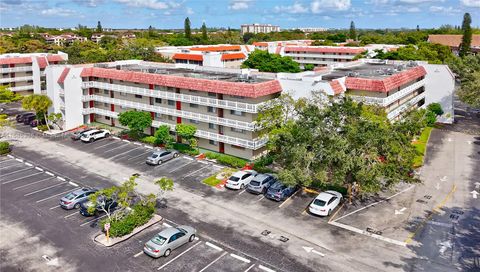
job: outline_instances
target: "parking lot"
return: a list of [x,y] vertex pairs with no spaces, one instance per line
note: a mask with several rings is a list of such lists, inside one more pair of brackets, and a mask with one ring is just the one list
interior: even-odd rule
[[[78,210],[65,210],[59,206],[59,199],[66,194],[82,187],[91,187],[100,188],[108,185],[104,183],[91,182],[87,184],[74,180],[41,166],[17,157],[9,156],[0,157],[0,171],[2,175],[1,184],[1,197],[3,201],[10,200],[14,206],[22,210],[22,214],[31,212],[54,223],[62,225],[61,233],[67,233],[72,236],[80,236],[82,240],[92,236],[99,232],[98,222],[106,216],[102,215],[94,217],[83,217]],[[165,218],[161,223],[156,224],[126,241],[113,248],[116,256],[129,263],[129,266],[151,270],[156,269],[166,271],[275,271],[267,264],[244,254],[233,249],[217,245],[216,241],[204,239],[200,233],[195,241],[176,250],[167,258],[154,259],[144,254],[142,250],[144,243],[164,228],[179,225]],[[182,164],[178,159],[170,172],[174,173],[188,163]],[[102,246],[96,244],[90,239],[89,246],[98,250],[102,251]]]

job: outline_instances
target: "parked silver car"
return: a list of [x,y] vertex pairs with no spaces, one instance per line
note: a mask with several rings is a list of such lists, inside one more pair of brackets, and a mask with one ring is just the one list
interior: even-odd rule
[[196,231],[193,227],[187,226],[179,226],[175,228],[171,227],[167,228],[155,235],[152,239],[145,243],[143,251],[148,255],[152,257],[157,258],[164,256],[166,257],[170,255],[171,251],[189,242],[193,242],[195,238]]
[[96,189],[82,188],[77,190],[66,195],[60,199],[60,206],[65,209],[69,210],[72,209],[76,209],[80,208],[81,203],[82,203],[87,201],[89,196],[97,191]]
[[252,193],[257,194],[264,194],[271,185],[276,182],[276,181],[275,177],[269,174],[257,174],[248,184],[246,188],[246,190]]
[[146,163],[152,165],[158,165],[162,163],[171,159],[176,158],[179,156],[179,152],[175,150],[163,150],[159,151],[155,151],[146,159]]

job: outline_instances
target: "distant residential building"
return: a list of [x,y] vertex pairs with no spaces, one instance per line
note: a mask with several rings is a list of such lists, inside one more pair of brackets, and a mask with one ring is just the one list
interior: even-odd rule
[[92,34],[91,38],[92,42],[99,43],[102,38],[106,36],[105,35],[101,33],[95,33],[93,34]]
[[122,39],[135,39],[136,37],[137,36],[133,33],[125,33],[122,35]]
[[86,39],[88,38],[81,36],[71,33],[65,33],[67,34],[55,35],[44,34],[44,36],[46,43],[50,44],[54,44],[58,46],[65,46],[70,45],[76,41],[80,42],[84,42],[88,40]]
[[[458,55],[459,51],[459,48],[462,41],[462,35],[440,35],[434,34],[436,35],[429,35],[428,40],[428,42],[433,43],[449,46],[451,48],[452,52]],[[471,48],[472,53],[476,54],[480,52],[480,35],[476,34],[472,35]]]
[[241,32],[242,34],[249,33],[253,33],[255,34],[260,33],[280,32],[280,27],[269,24],[244,24],[242,25],[241,26]]
[[291,30],[299,30],[306,33],[323,32],[324,32],[328,30],[327,28],[315,27],[305,27],[301,28],[294,28]]

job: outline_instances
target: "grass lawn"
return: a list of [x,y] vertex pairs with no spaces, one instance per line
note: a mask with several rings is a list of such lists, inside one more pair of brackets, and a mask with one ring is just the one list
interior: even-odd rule
[[426,127],[422,132],[418,140],[413,143],[414,146],[418,153],[414,160],[414,165],[412,165],[416,168],[419,167],[423,165],[426,148],[430,134],[433,128],[431,127]]
[[229,177],[235,170],[236,169],[228,168],[224,168],[222,171],[218,172],[211,176],[203,180],[202,183],[209,185],[214,187],[222,182],[223,179],[218,179],[216,178],[218,174],[223,173],[225,177]]

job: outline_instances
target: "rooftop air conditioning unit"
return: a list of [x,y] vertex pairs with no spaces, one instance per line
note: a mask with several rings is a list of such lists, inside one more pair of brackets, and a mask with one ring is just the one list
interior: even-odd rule
[[360,74],[357,72],[351,72],[353,71],[349,72],[346,74],[346,76],[351,77],[356,77]]
[[389,75],[393,75],[395,71],[394,69],[390,68],[387,69],[387,74]]

